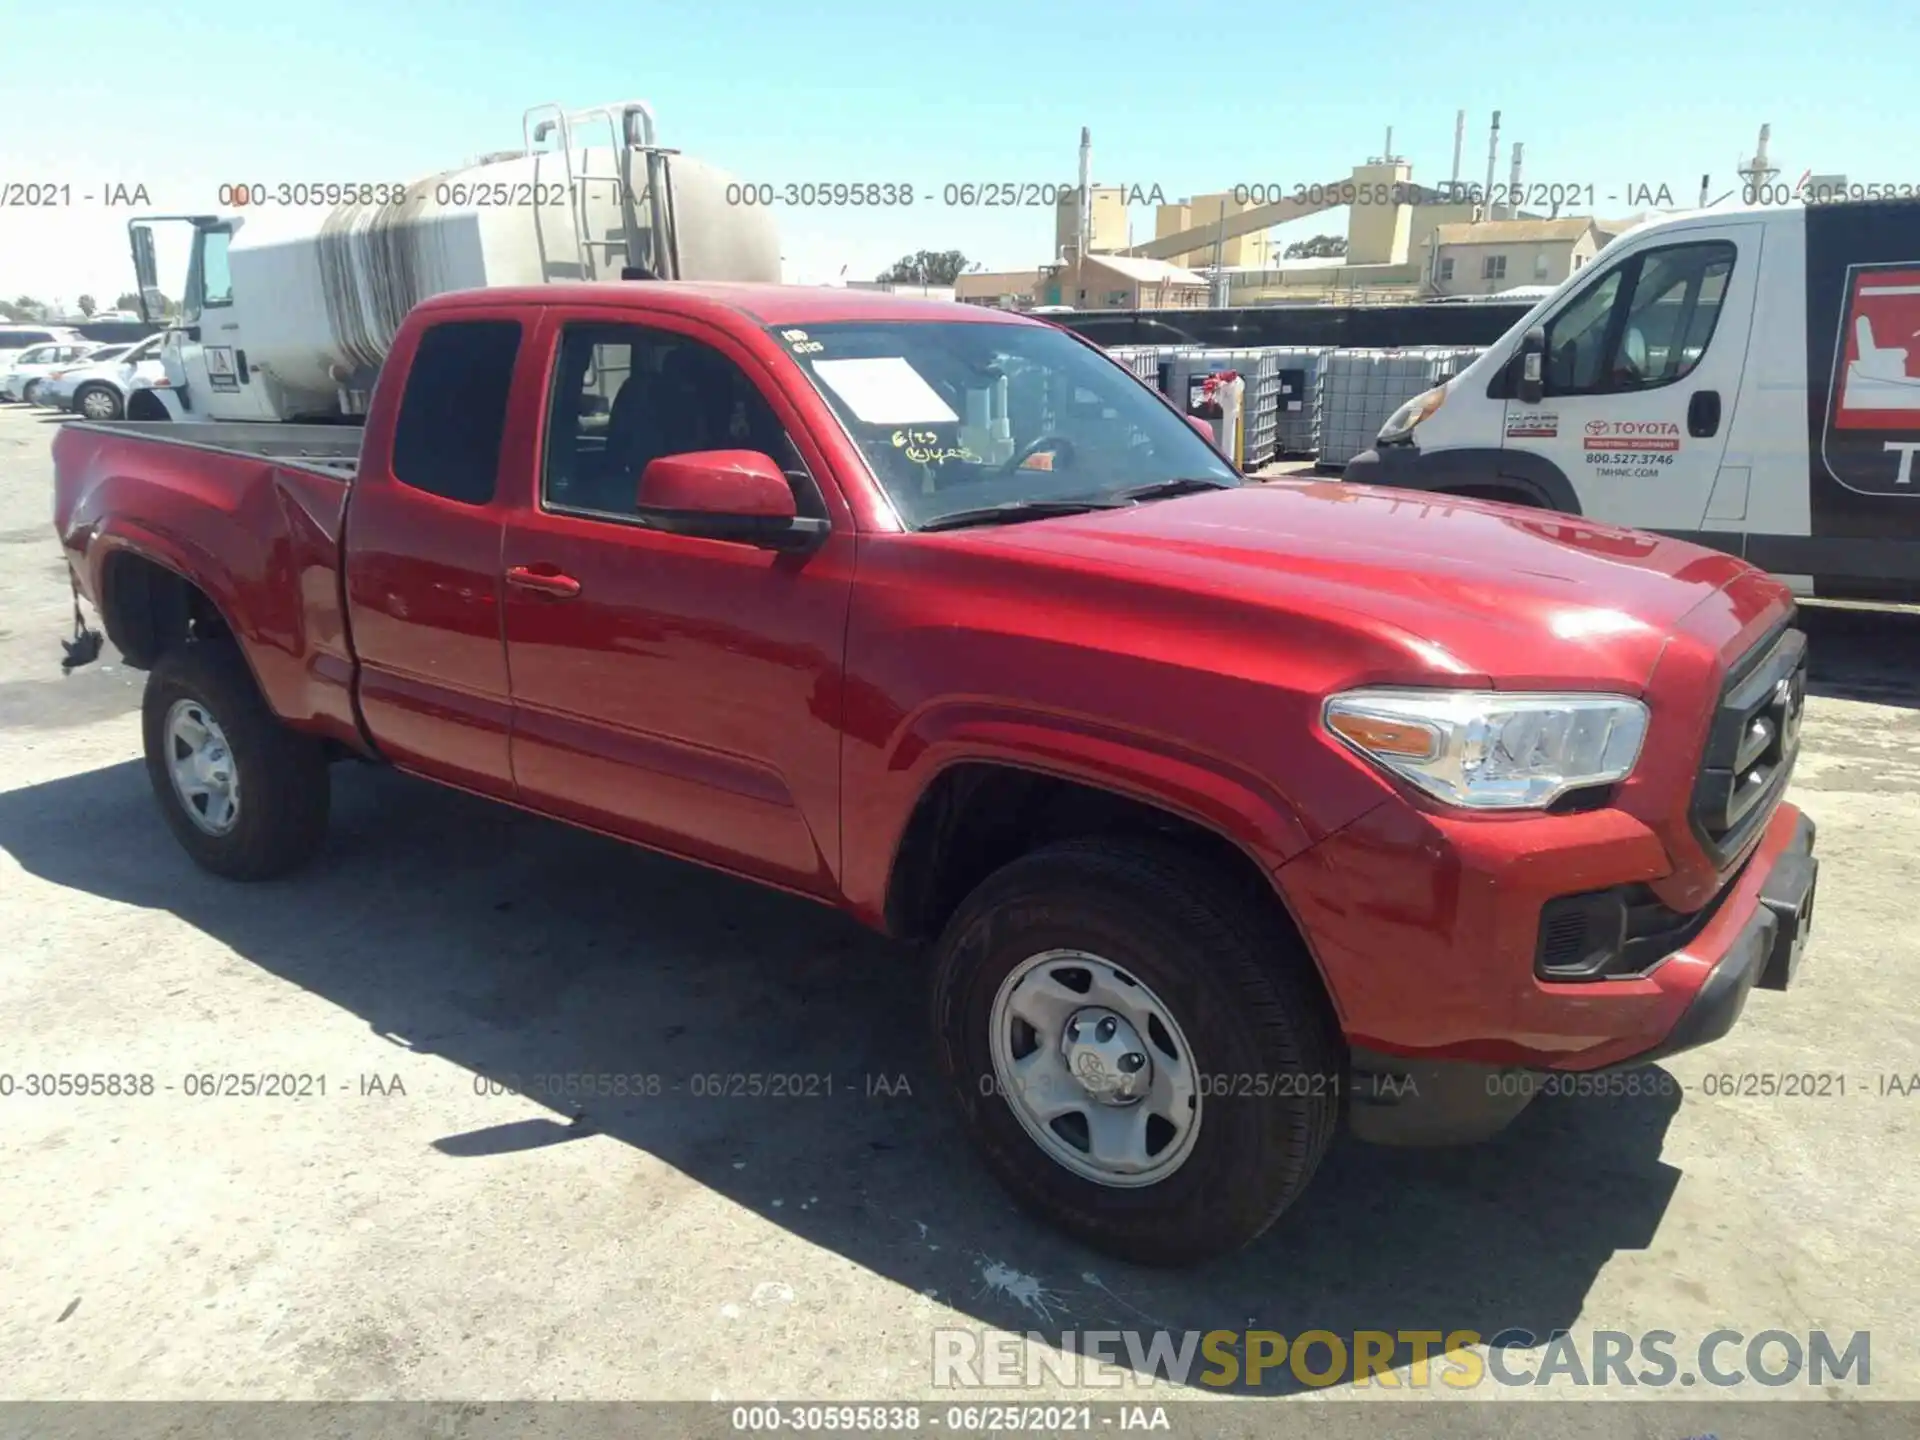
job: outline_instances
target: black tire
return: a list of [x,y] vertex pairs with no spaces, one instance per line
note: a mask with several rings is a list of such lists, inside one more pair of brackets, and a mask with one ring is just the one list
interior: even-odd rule
[[[229,640],[192,642],[164,652],[150,671],[143,696],[143,736],[149,780],[167,823],[190,856],[206,870],[233,880],[252,881],[281,876],[308,861],[324,843],[331,803],[327,756],[321,743],[287,728],[268,709],[241,654]],[[188,815],[187,802],[174,785],[168,761],[167,723],[174,704],[185,699],[206,707],[224,735],[239,782],[237,812],[231,830],[211,834]]]
[[36,397],[41,383],[37,380],[27,381],[22,390],[21,397],[22,403],[32,405],[36,403]]
[[[1269,905],[1173,847],[1149,841],[1087,839],[1054,844],[1018,859],[991,876],[962,904],[937,943],[932,1001],[937,1057],[975,1146],[1019,1204],[1094,1248],[1145,1265],[1186,1265],[1236,1250],[1263,1233],[1305,1189],[1336,1131],[1346,1077],[1345,1046],[1309,956]],[[997,1083],[988,1038],[995,994],[1022,960],[1052,949],[1076,949],[1100,956],[1150,988],[1172,1012],[1204,1077],[1198,1135],[1180,1168],[1151,1185],[1122,1189],[1083,1177],[1048,1155],[1023,1127]],[[1250,1078],[1222,1087],[1224,1076]]]
[[[124,407],[120,393],[112,386],[104,383],[83,385],[75,394],[70,407],[73,412],[84,419],[103,421],[121,419]],[[87,412],[87,402],[90,396],[102,396],[110,405],[102,414],[92,415]]]

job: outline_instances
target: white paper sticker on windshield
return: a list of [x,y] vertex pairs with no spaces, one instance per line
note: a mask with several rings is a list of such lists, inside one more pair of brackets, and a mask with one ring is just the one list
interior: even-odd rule
[[816,360],[812,364],[820,379],[835,391],[861,421],[877,425],[897,425],[957,423],[959,417],[906,359],[899,357]]

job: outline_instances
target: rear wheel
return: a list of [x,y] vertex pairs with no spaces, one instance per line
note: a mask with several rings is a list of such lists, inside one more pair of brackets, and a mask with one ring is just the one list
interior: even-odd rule
[[1344,1072],[1344,1047],[1310,962],[1269,907],[1176,850],[1149,841],[1083,840],[1049,846],[1003,867],[965,901],[940,940],[933,986],[937,1055],[974,1143],[1016,1201],[1091,1246],[1144,1264],[1187,1264],[1236,1249],[1262,1233],[1305,1189],[1335,1131]]
[[75,396],[73,408],[86,419],[98,421],[114,420],[120,418],[123,407],[119,393],[109,384],[84,385]]
[[143,700],[143,731],[149,780],[169,826],[193,859],[211,872],[236,880],[266,879],[288,872],[310,859],[324,841],[330,800],[327,758],[321,743],[287,728],[267,708],[240,653],[229,640],[192,642],[163,653],[150,672]]

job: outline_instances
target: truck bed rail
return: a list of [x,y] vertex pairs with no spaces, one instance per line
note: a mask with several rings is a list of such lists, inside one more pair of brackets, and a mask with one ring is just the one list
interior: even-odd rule
[[236,454],[314,470],[339,479],[352,479],[357,472],[362,436],[358,428],[338,425],[303,425],[272,422],[194,422],[114,420],[69,422],[68,428],[112,433],[224,454]]

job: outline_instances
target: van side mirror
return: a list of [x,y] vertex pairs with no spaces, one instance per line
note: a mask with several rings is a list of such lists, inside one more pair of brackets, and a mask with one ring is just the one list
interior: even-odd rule
[[1544,363],[1546,351],[1546,336],[1544,327],[1534,326],[1527,331],[1515,358],[1516,372],[1514,391],[1518,399],[1527,404],[1539,404],[1544,396]]

